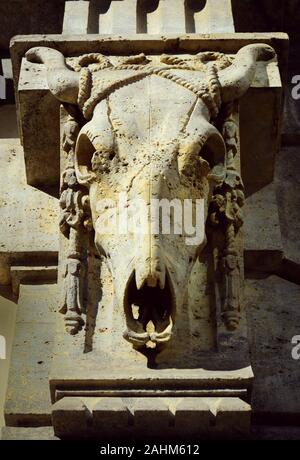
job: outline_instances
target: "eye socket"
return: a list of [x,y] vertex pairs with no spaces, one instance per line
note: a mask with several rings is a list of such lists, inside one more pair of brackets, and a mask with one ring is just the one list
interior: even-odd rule
[[201,149],[199,153],[200,157],[208,163],[211,169],[214,165],[214,153],[212,149],[207,142],[206,142],[204,146]]
[[110,165],[115,156],[115,152],[110,150],[109,151],[105,150],[96,150],[93,155],[92,159],[91,160],[91,166],[93,171],[96,172],[109,172],[110,168]]
[[212,134],[206,141],[199,153],[202,158],[207,161],[212,170],[217,164],[224,163],[225,155],[225,146],[223,141],[219,136]]
[[79,136],[77,140],[75,156],[75,163],[76,171],[79,183],[85,184],[89,182],[94,176],[92,169],[92,160],[95,149],[92,143],[86,134],[82,132]]

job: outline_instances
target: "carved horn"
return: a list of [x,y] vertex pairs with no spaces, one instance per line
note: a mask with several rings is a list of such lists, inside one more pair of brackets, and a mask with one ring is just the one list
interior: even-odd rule
[[30,62],[46,64],[47,72],[47,79],[50,91],[56,98],[62,102],[66,102],[74,105],[77,101],[79,86],[79,75],[75,72],[71,70],[66,66],[65,59],[62,53],[54,49],[46,47],[34,47],[26,52],[26,59]]
[[249,88],[254,78],[256,67],[256,62],[259,60],[267,61],[275,57],[275,52],[273,48],[265,44],[254,44],[245,46],[238,51],[231,66],[219,72],[219,78],[222,88],[222,102],[230,102],[242,96]]

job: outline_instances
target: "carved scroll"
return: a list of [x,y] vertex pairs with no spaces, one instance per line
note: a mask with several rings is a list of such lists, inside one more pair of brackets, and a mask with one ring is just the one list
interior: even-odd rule
[[228,330],[235,330],[239,325],[241,306],[241,297],[240,292],[241,276],[240,272],[238,236],[239,230],[243,223],[241,209],[244,203],[243,183],[235,165],[235,158],[238,151],[238,126],[235,120],[234,105],[230,103],[226,108],[227,111],[223,125],[222,133],[226,146],[226,164],[224,180],[215,188],[214,195],[210,204],[210,224],[216,228],[220,229],[224,235],[224,241],[222,253],[219,263],[219,268],[223,293],[221,312],[223,320]]
[[84,321],[81,315],[84,311],[82,297],[82,285],[83,281],[85,260],[82,244],[83,233],[88,221],[86,214],[88,207],[88,197],[81,188],[77,181],[74,165],[74,152],[76,140],[78,133],[78,125],[75,119],[71,115],[64,126],[63,143],[63,149],[67,156],[67,165],[65,170],[62,175],[62,181],[60,193],[60,206],[62,210],[62,214],[59,225],[62,232],[68,239],[68,248],[64,272],[63,298],[60,313],[65,315],[66,329],[72,336],[82,329]]

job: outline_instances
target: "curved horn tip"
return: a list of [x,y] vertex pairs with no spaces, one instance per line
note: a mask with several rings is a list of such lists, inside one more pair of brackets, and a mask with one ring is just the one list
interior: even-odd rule
[[267,61],[273,59],[276,55],[274,48],[267,44],[263,43],[256,43],[258,44],[253,44],[247,45],[240,49],[239,52],[243,53],[245,51],[254,51],[257,55],[257,56],[256,60],[260,60]]
[[56,59],[60,62],[65,59],[64,58],[61,52],[55,49],[47,47],[39,46],[41,47],[34,47],[29,49],[25,54],[27,61],[34,63],[45,63],[49,59]]
[[41,56],[40,58],[41,47],[32,47],[34,48],[30,48],[25,54],[27,61],[35,63],[41,63]]

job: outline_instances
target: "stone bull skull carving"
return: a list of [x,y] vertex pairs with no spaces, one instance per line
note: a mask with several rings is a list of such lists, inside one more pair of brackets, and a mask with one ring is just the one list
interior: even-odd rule
[[[213,62],[204,66],[200,54],[187,59],[163,55],[153,61],[142,55],[125,58],[114,63],[101,54],[81,56],[80,72],[70,70],[60,52],[47,48],[33,48],[25,54],[29,61],[46,64],[49,90],[60,102],[79,106],[86,122],[79,127],[73,147],[75,174],[69,171],[70,189],[76,183],[88,189],[92,221],[95,232],[95,246],[105,256],[113,277],[116,300],[124,309],[127,326],[125,337],[136,346],[154,346],[169,341],[176,318],[176,310],[181,308],[192,268],[200,252],[206,244],[205,234],[195,244],[186,244],[185,234],[141,232],[112,230],[109,234],[99,231],[99,222],[111,217],[113,204],[102,206],[101,203],[118,203],[119,194],[126,193],[126,198],[117,213],[131,208],[133,200],[140,197],[146,205],[147,212],[146,225],[151,221],[150,208],[151,200],[190,200],[195,212],[197,199],[203,199],[202,220],[206,220],[209,204],[216,186],[223,183],[226,173],[226,147],[223,136],[213,123],[221,107],[241,97],[249,87],[254,77],[257,60],[268,60],[274,56],[274,50],[263,43],[244,47],[236,54],[235,58],[220,69],[210,52]],[[71,333],[77,332],[81,323],[79,301],[72,310],[78,315]]]

